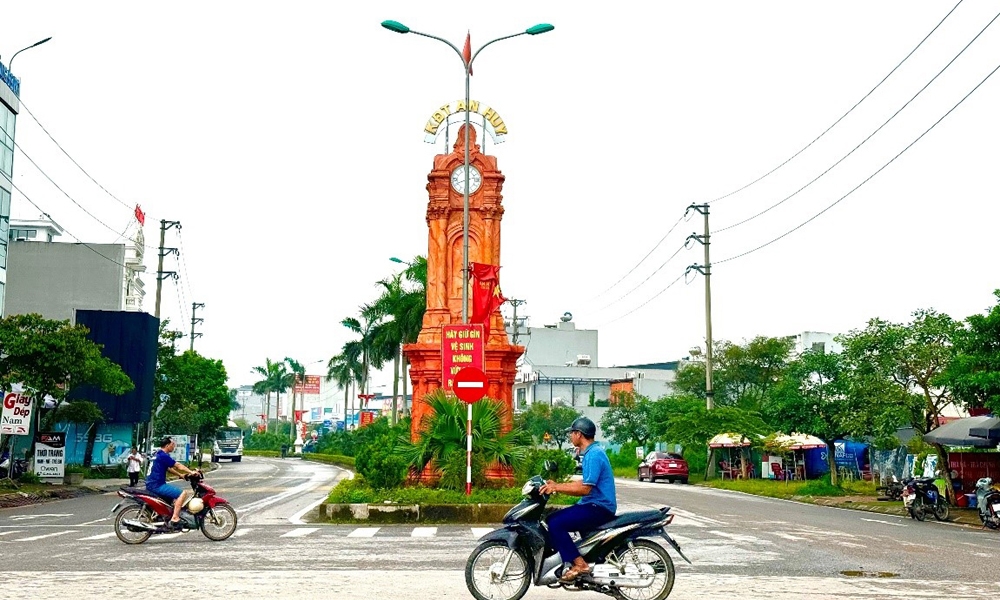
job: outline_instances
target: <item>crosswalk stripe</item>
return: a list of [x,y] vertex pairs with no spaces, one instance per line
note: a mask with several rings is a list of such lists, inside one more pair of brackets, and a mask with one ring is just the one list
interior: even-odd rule
[[349,533],[347,537],[374,537],[377,532],[379,531],[380,527],[374,527],[370,528],[358,528]]
[[115,532],[110,533],[105,533],[88,537],[83,538],[79,538],[78,541],[87,541],[104,539],[116,536]]
[[238,530],[234,532],[232,537],[241,537],[246,535],[252,531],[254,530],[251,528],[244,528],[242,529],[238,529]]
[[22,531],[24,530],[14,530],[10,531],[0,531],[0,536],[15,534],[24,532]]
[[480,528],[474,527],[471,528],[472,532],[474,538],[478,539],[495,530],[492,528]]
[[64,531],[41,535],[26,538],[22,538],[14,541],[21,542],[25,542],[34,541],[47,538],[54,537],[71,533],[75,533],[75,531],[70,530],[68,531]]
[[296,528],[280,536],[284,538],[292,538],[303,537],[313,533],[319,530],[319,528]]
[[173,533],[169,534],[159,534],[155,539],[163,540],[167,540],[177,538],[184,534],[182,533]]
[[438,528],[436,527],[415,527],[411,533],[411,537],[432,537],[436,535]]

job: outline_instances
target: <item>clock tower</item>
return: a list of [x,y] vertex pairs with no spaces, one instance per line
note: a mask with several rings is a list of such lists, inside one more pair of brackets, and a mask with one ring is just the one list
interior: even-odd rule
[[[464,174],[465,125],[459,129],[452,153],[435,156],[426,188],[429,196],[426,215],[428,230],[426,310],[417,343],[405,345],[403,350],[409,361],[413,396],[411,435],[415,440],[427,408],[423,396],[442,386],[442,325],[462,324]],[[476,138],[476,131],[473,127],[469,133],[470,146],[469,201],[469,262],[500,265],[501,220],[504,213],[501,190],[505,178],[498,168],[496,157],[482,154]],[[513,412],[512,394],[517,360],[525,348],[510,344],[500,312],[496,311],[490,317],[485,348],[485,371],[488,382],[487,397],[501,401],[506,408],[503,424],[504,431],[511,429]],[[471,288],[468,295],[471,302]]]

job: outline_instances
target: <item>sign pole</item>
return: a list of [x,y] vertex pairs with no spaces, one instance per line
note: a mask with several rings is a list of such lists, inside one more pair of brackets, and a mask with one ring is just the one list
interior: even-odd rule
[[467,452],[466,495],[469,496],[472,492],[472,426],[473,408],[471,402],[467,406]]

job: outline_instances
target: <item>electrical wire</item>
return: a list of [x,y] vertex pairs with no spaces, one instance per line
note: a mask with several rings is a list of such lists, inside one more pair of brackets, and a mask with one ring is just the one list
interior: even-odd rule
[[999,63],[987,76],[933,124],[890,160],[864,180],[845,194],[822,210],[794,228],[763,244],[740,254],[717,261],[712,264],[723,264],[746,256],[764,248],[778,241],[800,229],[826,212],[841,202],[886,168],[939,124],[985,83],[988,79],[1000,69]]
[[647,254],[623,276],[609,287],[589,300],[592,301],[601,297],[620,283],[635,271],[638,267],[642,265],[645,260],[649,258],[683,220],[686,215],[685,212],[670,228],[667,232]]
[[862,141],[832,165],[813,179],[785,198],[752,216],[727,226],[717,229],[715,233],[726,231],[742,225],[763,215],[782,204],[810,186],[844,161],[880,131],[905,109],[941,75],[1000,17],[1000,13],[996,14],[992,20],[949,61],[946,65],[891,116]]
[[818,136],[804,147],[768,172],[747,184],[727,194],[708,201],[708,204],[730,197],[754,185],[775,172],[794,159],[824,136],[852,112],[873,93],[894,73],[903,65],[961,4],[963,0],[959,1],[941,20],[885,77],[853,106]]
[[186,265],[185,256],[186,252],[183,244],[182,231],[179,227],[177,233],[179,249],[178,253],[188,293],[193,300],[195,296],[194,296],[190,281],[190,279]]
[[655,275],[684,249],[688,246],[686,241],[682,244],[666,260],[641,282],[616,300],[615,300],[601,308],[597,312],[603,311],[619,302],[641,287]]
[[684,272],[669,284],[643,303],[624,314],[614,319],[605,322],[597,326],[597,330],[601,328],[616,322],[632,314],[647,305],[672,287],[684,277]]
[[[74,239],[80,244],[86,247],[99,256],[121,267],[128,269],[127,265],[119,262],[103,254],[89,244],[83,241],[68,230],[62,227],[62,231]],[[54,222],[53,218],[29,197],[15,184],[12,181],[11,184],[18,193],[48,219]]]

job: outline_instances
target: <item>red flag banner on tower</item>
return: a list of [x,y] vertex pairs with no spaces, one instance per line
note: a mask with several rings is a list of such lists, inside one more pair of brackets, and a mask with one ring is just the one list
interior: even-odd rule
[[467,36],[463,50],[462,54],[466,64],[470,76],[474,74],[470,63],[472,59],[471,40],[470,34],[471,33],[467,32]]
[[145,216],[139,205],[137,204],[134,212],[136,220],[141,224],[139,225],[144,225]]
[[478,263],[469,263],[470,274],[473,280],[472,314],[470,322],[484,324],[487,336],[489,333],[489,322],[492,315],[506,300],[499,287],[499,272],[500,266]]

